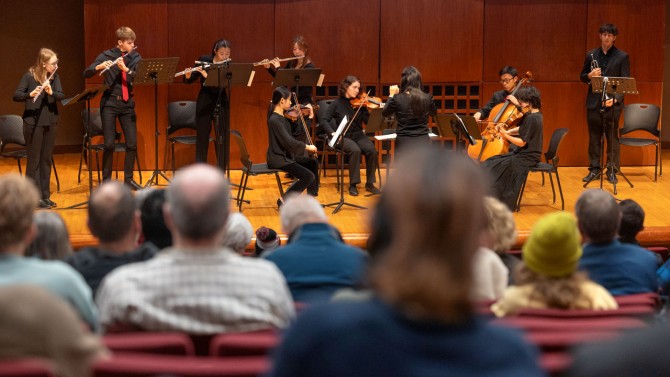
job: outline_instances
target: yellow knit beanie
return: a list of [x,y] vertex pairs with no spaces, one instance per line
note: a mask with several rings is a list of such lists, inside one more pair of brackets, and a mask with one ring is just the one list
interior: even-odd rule
[[577,225],[573,216],[564,212],[555,212],[540,219],[534,226],[528,239],[523,246],[523,261],[529,269],[541,275],[556,277],[568,275],[576,270],[582,253],[581,241]]

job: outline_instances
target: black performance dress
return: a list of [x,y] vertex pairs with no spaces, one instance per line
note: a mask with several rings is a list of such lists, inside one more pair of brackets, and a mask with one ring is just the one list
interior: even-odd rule
[[527,143],[522,148],[515,145],[510,146],[510,152],[503,155],[494,156],[485,161],[483,165],[489,172],[492,179],[492,193],[512,210],[514,210],[521,187],[527,175],[530,168],[538,164],[541,158],[543,142],[543,117],[540,112],[525,114],[519,128],[519,137]]

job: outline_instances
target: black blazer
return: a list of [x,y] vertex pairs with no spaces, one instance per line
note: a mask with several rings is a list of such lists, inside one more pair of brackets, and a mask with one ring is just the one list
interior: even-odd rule
[[[600,57],[601,53],[601,46],[587,52],[582,70],[580,76],[581,81],[588,84],[588,92],[586,100],[586,108],[592,110],[599,109],[601,105],[601,93],[593,93],[588,75],[591,70],[592,55],[598,62],[601,67],[604,67]],[[628,54],[612,45],[608,53],[609,57],[609,61],[602,73],[603,76],[618,77],[630,77],[630,63]],[[623,106],[624,94],[617,94],[615,97],[618,106]]]
[[[108,97],[111,95],[122,95],[122,78],[121,71],[116,64],[114,65],[103,74],[104,82],[108,87],[102,97]],[[96,71],[95,67],[101,63],[109,60],[113,61],[121,56],[120,48],[116,47],[101,53],[91,65],[84,70],[84,78],[91,78],[102,71]],[[136,74],[137,65],[141,59],[140,55],[137,51],[133,50],[124,57],[126,66],[131,70],[126,74],[129,94],[133,96],[133,81]]]

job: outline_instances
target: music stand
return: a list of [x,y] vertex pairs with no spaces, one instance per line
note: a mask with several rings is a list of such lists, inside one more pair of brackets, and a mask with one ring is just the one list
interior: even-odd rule
[[[212,64],[207,71],[208,75],[203,85],[218,88],[219,92],[214,111],[215,125],[216,123],[215,131],[218,151],[217,162],[218,167],[226,174],[230,177],[229,165],[230,143],[230,110],[231,90],[232,86],[251,86],[253,79],[253,63],[230,63],[226,62],[221,64]],[[226,91],[226,99],[223,105],[223,111],[225,111],[225,116],[221,118],[221,100],[224,88]]]
[[482,137],[476,119],[471,116],[459,116],[455,113],[451,114],[436,114],[435,118],[441,137],[454,137],[455,141],[455,150],[461,150],[460,145],[461,137],[471,145],[476,145],[477,143],[476,139],[481,140]]
[[[600,144],[601,154],[601,162],[599,174],[600,178],[600,188],[602,191],[604,180],[603,173],[607,171],[611,171],[615,178],[617,174],[621,175],[632,188],[634,187],[628,178],[622,173],[613,160],[614,136],[615,127],[618,131],[618,124],[614,125],[614,105],[608,108],[604,105],[608,99],[606,94],[610,94],[612,99],[617,94],[638,94],[636,87],[636,82],[634,78],[626,77],[618,77],[596,76],[591,79],[592,92],[597,93],[602,93],[600,110],[601,122],[604,126]],[[605,163],[605,144],[607,127],[610,126],[610,150],[607,157],[613,161]],[[617,195],[616,179],[612,181],[614,195]],[[595,175],[591,180],[587,181],[582,187],[586,187],[589,183],[595,179]],[[607,120],[605,112],[609,110],[610,116]]]
[[[372,109],[369,109],[369,118],[366,126],[365,133],[380,133],[384,130],[390,128],[394,128],[397,124],[394,117],[393,121],[389,121],[383,116],[382,112],[382,108],[376,108]],[[386,165],[387,179],[390,161],[389,157],[387,156]],[[382,188],[381,175],[378,170],[378,176],[380,183],[380,189]],[[382,140],[381,143],[391,143],[391,140]],[[369,194],[365,194],[366,197],[377,195],[379,195],[371,193]]]
[[91,108],[90,101],[105,90],[107,89],[107,85],[101,85],[99,86],[85,89],[73,97],[61,101],[62,105],[65,106],[85,102],[87,116],[86,121],[84,124],[85,130],[85,142],[87,147],[87,151],[88,161],[87,159],[89,182],[89,200],[64,208],[67,209],[74,209],[88,204],[93,191],[91,163],[91,155],[92,151],[91,146],[90,125],[91,121],[90,110]]
[[159,170],[158,161],[158,138],[160,134],[158,128],[158,84],[169,83],[173,82],[179,59],[178,57],[170,57],[168,58],[142,59],[138,65],[136,74],[133,81],[133,85],[149,84],[153,82],[154,86],[155,122],[155,168],[152,175],[147,182],[145,187],[150,186],[155,180],[155,185],[159,185],[159,176],[162,177],[169,183],[170,181],[164,173]]
[[295,93],[298,93],[300,86],[313,86],[315,85],[320,86],[321,68],[310,68],[288,69],[278,68],[272,87],[285,86],[290,88],[294,86],[296,87]]

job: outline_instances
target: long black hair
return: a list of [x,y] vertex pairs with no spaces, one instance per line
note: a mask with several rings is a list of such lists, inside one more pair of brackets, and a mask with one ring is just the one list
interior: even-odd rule
[[225,39],[218,39],[214,44],[212,48],[212,56],[215,56],[217,52],[220,48],[230,48],[231,46],[231,42]]
[[400,93],[408,92],[410,99],[410,107],[413,114],[418,117],[429,111],[430,107],[430,96],[423,91],[422,77],[418,69],[413,66],[409,66],[404,68],[401,74],[400,88]]
[[275,88],[273,92],[272,99],[268,109],[267,118],[271,116],[274,111],[274,107],[283,99],[290,99],[291,91],[287,87],[283,86],[278,86],[280,87]]

